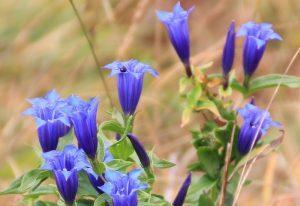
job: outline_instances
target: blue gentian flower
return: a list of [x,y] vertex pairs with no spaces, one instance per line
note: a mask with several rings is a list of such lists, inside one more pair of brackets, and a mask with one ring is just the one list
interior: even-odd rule
[[235,35],[236,37],[235,30],[235,23],[233,20],[232,23],[230,25],[227,35],[225,44],[223,50],[222,62],[223,74],[226,79],[228,78],[227,76],[231,69],[233,64],[234,59],[235,47]]
[[142,171],[140,169],[137,169],[133,170],[127,174],[122,173],[117,171],[109,170],[108,169],[105,173],[105,178],[107,182],[102,186],[99,188],[111,197],[114,205],[117,206],[137,206],[138,204],[138,191],[146,189],[149,186],[146,184],[141,182],[138,178],[140,175]]
[[89,163],[83,150],[79,149],[72,145],[67,145],[63,151],[59,151],[55,150],[41,154],[44,160],[44,164],[42,165],[41,169],[52,171],[55,178],[56,184],[59,192],[67,205],[73,205],[76,195],[78,187],[78,172],[83,170],[90,173],[93,172],[90,163]]
[[243,125],[241,126],[240,131],[238,137],[238,150],[242,155],[247,154],[250,150],[252,145],[252,147],[254,147],[257,141],[272,127],[281,127],[280,123],[273,121],[270,115],[270,113],[250,103],[249,102],[246,106],[238,111],[239,115],[244,119]]
[[268,23],[259,23],[249,22],[243,25],[242,25],[238,32],[237,36],[245,36],[244,46],[243,53],[243,63],[244,71],[245,75],[249,77],[254,73],[257,68],[260,61],[263,55],[268,41],[273,40],[282,40],[281,36],[279,34],[275,33],[273,29],[272,30],[272,25]]
[[173,206],[182,206],[184,203],[187,192],[189,187],[191,183],[191,173],[189,173],[189,174],[186,178],[181,187],[173,203]]
[[118,61],[112,62],[114,63],[109,64],[104,67],[111,70],[111,76],[117,75],[118,89],[119,100],[124,113],[124,114],[128,115],[132,115],[134,114],[140,98],[143,86],[143,82],[144,74],[147,72],[151,74],[156,77],[158,75],[156,71],[150,66],[146,64],[141,63],[136,60],[123,61],[125,62]]
[[150,165],[150,160],[148,155],[146,151],[141,143],[138,139],[137,137],[132,134],[128,134],[127,136],[131,142],[134,149],[143,167],[144,168],[148,168]]
[[190,62],[190,42],[189,33],[188,18],[194,7],[187,9],[189,10],[184,10],[181,6],[179,1],[173,8],[173,12],[157,11],[157,16],[162,23],[164,24],[167,29],[169,36],[169,38],[179,57],[185,66],[186,72],[188,77],[192,76],[192,74]]
[[67,134],[71,128],[71,124],[67,115],[66,112],[68,109],[68,104],[64,100],[60,98],[59,94],[54,90],[52,90],[43,97],[28,99],[28,102],[31,103],[32,107],[27,109],[23,114],[33,116],[35,119],[40,144],[44,153],[53,150],[57,148],[59,138]]
[[88,176],[89,180],[94,188],[99,194],[103,194],[103,191],[99,188],[105,184],[105,182],[103,178],[104,177],[102,177],[98,175],[94,172],[90,173],[88,173]]
[[98,143],[97,138],[97,114],[99,102],[97,98],[92,98],[87,102],[83,100],[78,96],[72,95],[67,100],[69,104],[72,108],[69,114],[71,120],[74,128],[75,135],[78,141],[79,148],[82,148],[89,158],[94,159],[96,155]]

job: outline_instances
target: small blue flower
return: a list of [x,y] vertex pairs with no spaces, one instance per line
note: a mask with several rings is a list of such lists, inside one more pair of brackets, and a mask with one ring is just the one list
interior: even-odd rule
[[158,76],[157,72],[150,66],[142,63],[136,60],[123,61],[125,62],[118,61],[112,62],[114,63],[109,64],[104,67],[111,70],[111,76],[117,75],[118,89],[119,100],[124,113],[127,115],[132,115],[134,114],[140,98],[143,86],[143,82],[144,74],[147,72],[154,76]]
[[103,191],[99,188],[105,184],[105,182],[102,177],[98,175],[94,172],[90,173],[88,173],[88,176],[89,180],[94,188],[99,194],[103,194]]
[[169,38],[179,57],[185,66],[187,75],[189,78],[192,74],[190,66],[190,44],[189,33],[188,18],[194,7],[187,9],[189,10],[184,10],[181,6],[179,1],[173,8],[173,12],[157,11],[157,16],[162,23],[164,24],[167,29],[169,36]]
[[81,170],[85,170],[87,172],[91,173],[92,169],[90,163],[89,163],[83,150],[79,149],[72,145],[67,145],[63,151],[58,151],[54,150],[49,152],[43,153],[42,156],[44,160],[44,164],[42,165],[41,169],[48,170],[53,172],[58,190],[67,205],[73,205],[76,195],[78,187],[78,174]]
[[136,169],[126,174],[116,171],[111,170],[107,170],[105,174],[105,178],[107,182],[102,186],[99,188],[111,197],[114,205],[117,206],[137,206],[138,204],[138,191],[141,190],[148,188],[148,185],[141,182],[138,178],[140,175],[142,171],[138,169]]
[[148,168],[150,165],[150,160],[148,155],[146,151],[141,143],[138,139],[137,137],[132,134],[128,134],[127,136],[131,142],[134,149],[143,167],[144,168]]
[[238,32],[237,36],[245,36],[244,48],[243,55],[243,61],[244,71],[247,76],[251,76],[255,71],[256,70],[261,59],[263,55],[268,41],[273,40],[282,40],[281,36],[273,31],[272,26],[271,24],[267,23],[260,23],[260,24],[252,22],[249,22],[243,25],[242,25]]
[[97,136],[97,114],[99,102],[97,98],[92,98],[87,102],[83,100],[78,96],[72,95],[67,100],[69,104],[72,108],[69,114],[71,120],[73,125],[75,134],[78,141],[79,148],[82,148],[89,158],[94,159],[96,155],[98,143]]
[[243,117],[244,121],[239,133],[238,138],[238,149],[241,154],[247,154],[250,150],[252,145],[252,147],[254,147],[257,141],[272,127],[281,127],[280,123],[273,121],[270,115],[270,113],[250,103],[248,103],[245,107],[239,110],[238,112],[241,117]]
[[236,37],[235,30],[235,23],[233,20],[232,23],[230,25],[227,35],[225,45],[223,49],[223,53],[222,62],[223,74],[226,78],[231,69],[233,64],[234,59],[235,47],[235,35]]
[[173,203],[173,206],[182,206],[184,203],[188,189],[191,183],[191,173],[189,173],[189,174],[182,185]]
[[36,98],[28,99],[28,102],[31,103],[32,107],[23,112],[23,114],[31,116],[35,118],[40,145],[41,145],[43,152],[47,152],[53,150],[57,148],[59,138],[67,134],[71,128],[71,124],[67,115],[66,112],[68,109],[68,104],[64,100],[60,98],[59,94],[54,90],[52,90],[45,95],[45,97]]

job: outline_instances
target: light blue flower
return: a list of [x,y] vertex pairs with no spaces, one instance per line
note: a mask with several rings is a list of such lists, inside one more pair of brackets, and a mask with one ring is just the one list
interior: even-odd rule
[[140,169],[136,169],[126,174],[116,171],[111,170],[107,170],[105,173],[105,178],[107,182],[102,186],[99,188],[111,197],[114,205],[117,206],[137,206],[138,204],[138,191],[141,190],[148,188],[147,184],[141,182],[138,178],[140,175],[142,171]]
[[50,91],[43,97],[28,99],[28,102],[33,106],[23,112],[24,115],[28,115],[34,117],[37,126],[37,130],[40,144],[44,153],[53,150],[57,148],[59,138],[67,134],[71,128],[71,124],[67,114],[68,109],[68,105],[65,100],[61,99],[58,93],[54,90]]
[[118,93],[119,97],[119,101],[123,110],[124,114],[129,115],[133,115],[135,112],[142,92],[144,75],[145,73],[149,73],[156,77],[158,74],[151,66],[142,63],[136,60],[130,60],[128,61],[116,61],[112,63],[105,66],[104,68],[111,70],[111,76],[117,75]]
[[186,72],[189,78],[192,74],[190,66],[190,40],[189,33],[188,18],[194,7],[187,9],[189,10],[184,10],[181,6],[179,1],[173,8],[173,12],[157,11],[157,16],[162,23],[163,21],[163,23],[167,29],[169,36],[169,38],[179,57],[185,66]]

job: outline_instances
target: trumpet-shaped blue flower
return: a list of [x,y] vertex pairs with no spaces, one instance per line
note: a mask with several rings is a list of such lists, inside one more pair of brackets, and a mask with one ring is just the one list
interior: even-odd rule
[[184,203],[188,189],[191,183],[191,173],[189,173],[189,174],[186,178],[181,187],[173,203],[173,206],[182,206]]
[[238,138],[238,149],[241,154],[246,154],[250,151],[251,147],[254,147],[257,141],[272,127],[279,127],[280,123],[273,121],[270,115],[270,113],[252,104],[248,103],[245,107],[239,110],[239,114],[242,118],[243,116],[244,121],[239,133]]
[[252,75],[255,71],[256,70],[261,59],[263,55],[268,41],[273,40],[282,40],[281,36],[279,34],[275,33],[273,29],[272,30],[272,25],[268,23],[260,23],[260,24],[252,22],[245,23],[247,24],[242,25],[238,32],[237,36],[245,36],[245,39],[243,53],[243,62],[244,72],[248,77]]
[[235,23],[233,20],[232,23],[230,25],[227,35],[225,45],[223,49],[222,63],[223,73],[223,74],[226,78],[231,69],[233,64],[234,59],[235,47],[235,35],[236,37],[235,30]]
[[71,128],[71,124],[67,115],[66,112],[68,109],[68,105],[65,101],[61,99],[58,93],[54,90],[52,90],[43,97],[28,99],[29,103],[31,103],[32,107],[27,109],[23,114],[33,116],[35,119],[40,144],[44,153],[53,150],[57,148],[59,138],[67,134]]
[[146,151],[141,143],[138,139],[137,137],[132,134],[128,134],[127,136],[131,142],[134,149],[144,169],[150,166],[150,160],[148,155]]
[[189,33],[188,18],[194,7],[187,9],[189,10],[184,10],[181,6],[179,1],[173,8],[173,12],[157,11],[157,16],[162,23],[163,21],[163,23],[167,29],[169,36],[169,38],[179,57],[185,66],[186,72],[189,78],[192,74],[190,66],[190,44]]
[[156,71],[150,66],[146,64],[141,63],[136,60],[123,61],[125,62],[118,61],[112,62],[114,63],[109,64],[104,67],[111,70],[111,76],[117,75],[118,92],[119,98],[120,103],[123,111],[126,115],[132,115],[134,114],[140,98],[143,86],[143,82],[144,74],[148,72],[149,73],[156,77],[158,75]]
[[83,150],[79,149],[72,145],[67,145],[63,151],[58,151],[54,150],[49,152],[43,153],[42,156],[44,160],[44,164],[42,165],[41,169],[48,170],[53,172],[58,190],[67,205],[73,205],[76,195],[78,187],[78,171],[84,170],[90,173],[92,170],[91,166],[89,163]]
[[126,174],[116,171],[111,170],[107,170],[105,174],[105,178],[107,182],[102,186],[99,188],[111,197],[114,205],[117,206],[137,206],[138,204],[138,191],[146,189],[148,185],[141,182],[138,178],[140,175],[142,171],[138,169],[136,169]]
[[97,114],[99,102],[97,98],[91,98],[88,102],[84,101],[80,98],[78,96],[72,95],[67,100],[69,104],[72,108],[69,114],[71,120],[74,128],[75,135],[78,141],[79,148],[82,148],[89,158],[94,159],[96,155],[98,143],[97,138]]

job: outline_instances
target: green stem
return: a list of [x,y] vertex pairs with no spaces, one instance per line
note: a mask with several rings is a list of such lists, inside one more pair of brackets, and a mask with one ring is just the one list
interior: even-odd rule
[[250,77],[249,75],[245,74],[244,82],[243,83],[244,87],[248,90],[249,87]]
[[129,115],[131,116],[126,116],[125,119],[125,124],[126,126],[122,136],[121,135],[121,139],[127,136],[128,133],[132,132],[134,117],[133,115]]
[[113,104],[112,99],[109,92],[107,83],[106,83],[105,79],[101,70],[100,71],[101,66],[100,62],[96,54],[94,46],[86,28],[82,19],[73,1],[74,0],[69,0],[69,1],[76,16],[78,20],[81,27],[83,33],[88,43],[88,45],[91,51],[92,55],[97,67],[96,69],[99,70],[100,77],[103,84],[106,95],[108,98],[110,106],[113,107]]

